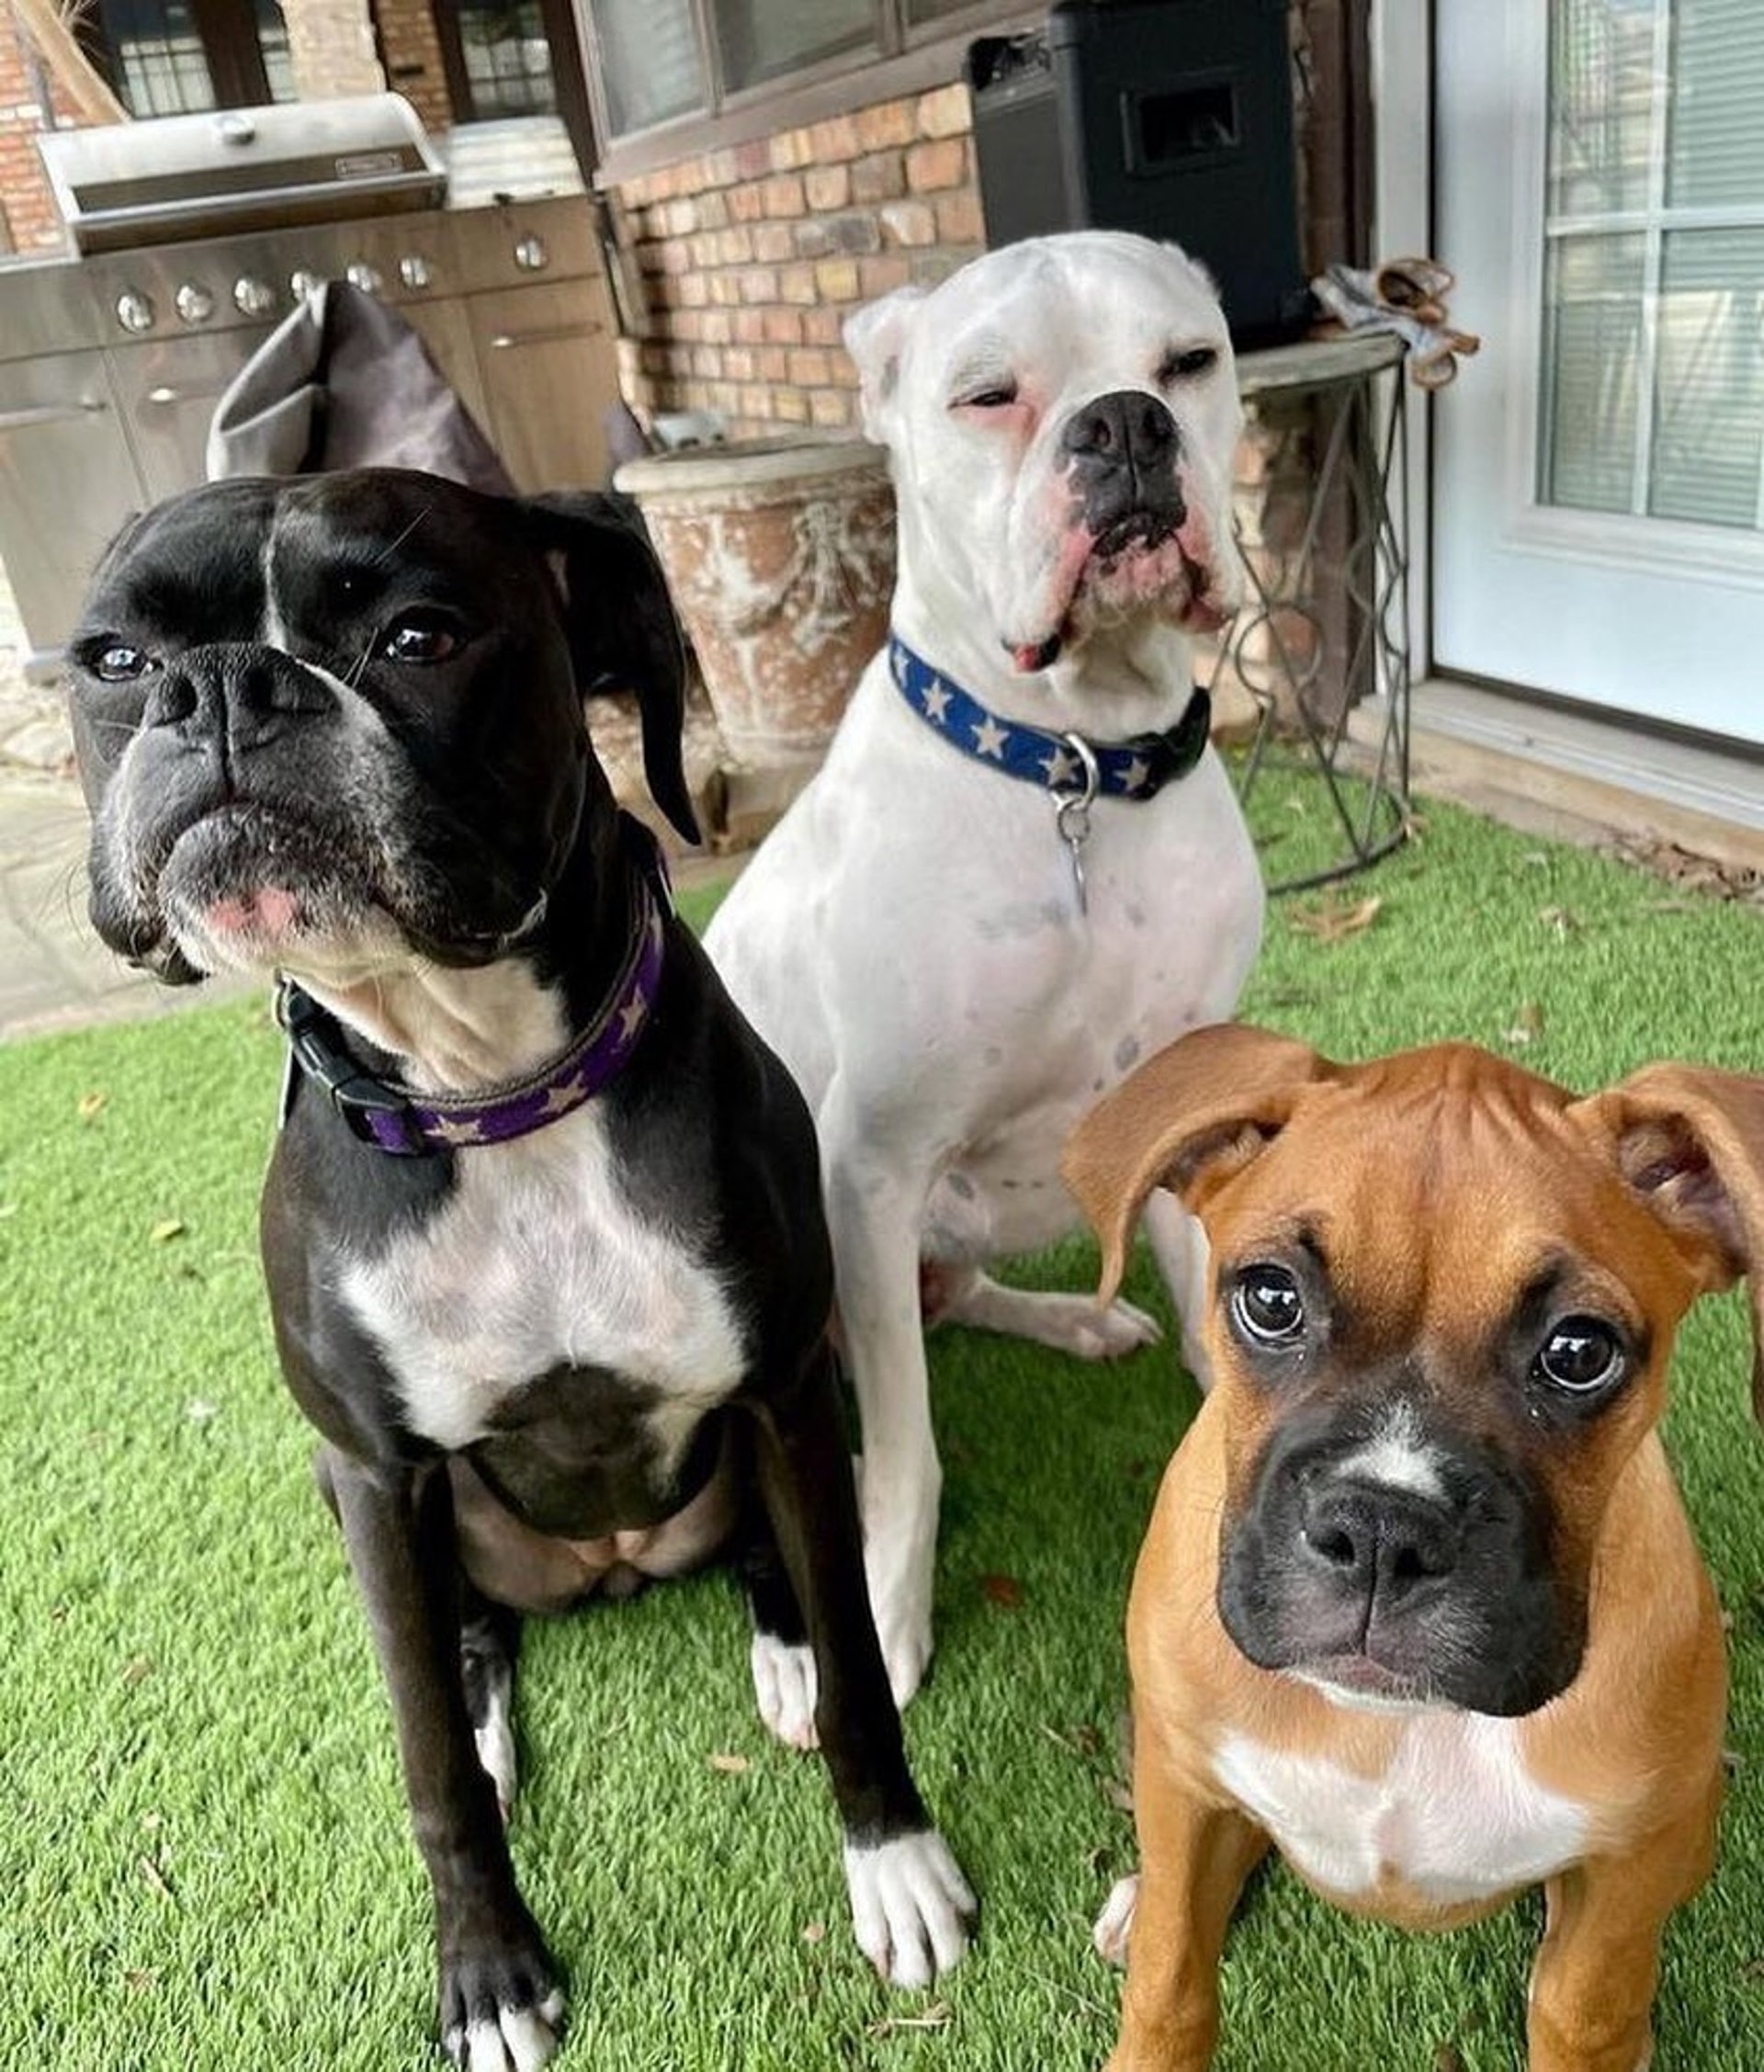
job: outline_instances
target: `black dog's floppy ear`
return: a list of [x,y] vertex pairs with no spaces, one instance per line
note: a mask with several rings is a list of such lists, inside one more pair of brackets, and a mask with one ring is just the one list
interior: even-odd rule
[[561,556],[566,628],[579,691],[584,696],[598,689],[630,689],[639,701],[645,773],[650,793],[684,839],[696,843],[700,836],[684,774],[682,742],[684,713],[685,669],[684,645],[665,582],[631,500],[608,493],[572,493],[532,498],[522,506],[537,547]]

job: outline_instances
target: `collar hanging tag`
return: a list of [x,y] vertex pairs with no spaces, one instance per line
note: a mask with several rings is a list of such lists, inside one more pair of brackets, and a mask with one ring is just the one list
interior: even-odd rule
[[1052,791],[1056,830],[1067,847],[1080,915],[1088,915],[1088,906],[1082,852],[1091,832],[1090,809],[1099,790],[1101,776],[1097,756],[1089,742],[1074,731],[1060,737],[1074,755],[1082,773],[1082,784],[1077,791]]

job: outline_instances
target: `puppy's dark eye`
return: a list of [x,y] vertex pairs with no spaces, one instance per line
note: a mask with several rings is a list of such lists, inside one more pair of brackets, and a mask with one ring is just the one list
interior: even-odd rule
[[1001,381],[959,395],[956,400],[956,408],[987,411],[1007,408],[1017,402],[1019,393],[1016,384],[1012,381]]
[[142,650],[123,642],[116,642],[104,647],[94,654],[90,662],[92,673],[104,682],[118,683],[132,681],[148,673],[154,665],[153,658]]
[[1600,1319],[1588,1316],[1568,1316],[1554,1325],[1535,1358],[1534,1374],[1556,1387],[1575,1395],[1586,1396],[1605,1388],[1622,1374],[1625,1362],[1624,1349],[1617,1332]]
[[1159,385],[1167,385],[1176,380],[1195,379],[1212,370],[1220,358],[1217,349],[1210,345],[1172,351],[1167,355],[1159,367],[1157,377]]
[[389,627],[381,637],[379,651],[381,658],[407,664],[426,665],[445,662],[457,652],[462,643],[456,623],[443,614],[428,611],[410,612]]
[[1273,1263],[1260,1263],[1242,1269],[1229,1296],[1232,1315],[1240,1330],[1254,1342],[1272,1346],[1292,1343],[1301,1335],[1305,1322],[1304,1302],[1295,1278],[1288,1269]]

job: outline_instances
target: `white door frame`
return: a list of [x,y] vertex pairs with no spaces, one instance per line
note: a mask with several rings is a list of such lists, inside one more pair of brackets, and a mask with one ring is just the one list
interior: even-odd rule
[[[1374,179],[1372,255],[1377,258],[1431,254],[1433,246],[1432,0],[1373,0],[1371,30]],[[1408,476],[1405,487],[1408,541],[1408,596],[1412,679],[1417,683],[1432,673],[1430,595],[1431,488],[1430,419],[1426,394],[1406,380],[1402,384],[1408,418]]]

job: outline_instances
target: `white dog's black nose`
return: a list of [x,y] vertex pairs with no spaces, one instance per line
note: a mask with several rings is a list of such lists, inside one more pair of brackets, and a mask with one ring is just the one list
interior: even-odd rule
[[1099,533],[1127,521],[1136,536],[1144,533],[1152,543],[1182,522],[1185,513],[1175,466],[1180,446],[1179,428],[1160,398],[1143,391],[1116,391],[1096,397],[1073,413],[1060,434],[1060,451],[1082,505],[1084,522]]
[[1064,428],[1060,442],[1062,450],[1089,464],[1092,470],[1129,468],[1146,474],[1170,467],[1179,440],[1177,423],[1160,398],[1143,391],[1116,391],[1099,396],[1074,412]]

